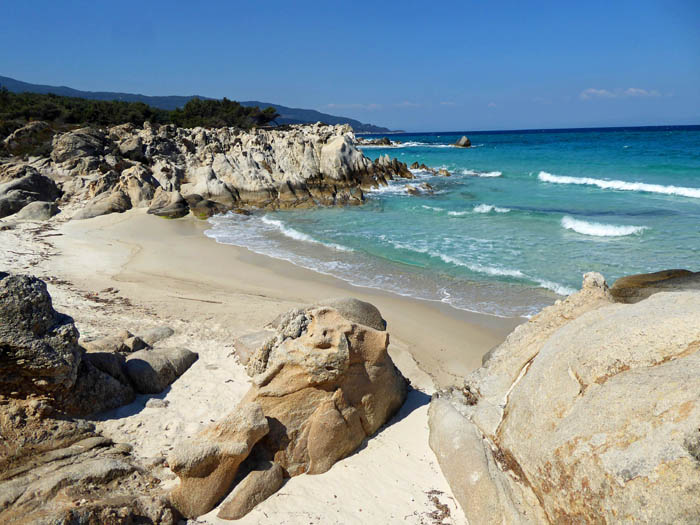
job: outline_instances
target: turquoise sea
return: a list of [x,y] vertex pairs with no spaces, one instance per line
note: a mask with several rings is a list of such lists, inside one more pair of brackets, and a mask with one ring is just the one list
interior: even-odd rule
[[[673,127],[399,134],[390,137],[403,143],[397,148],[364,147],[363,152],[371,158],[387,154],[409,164],[415,161],[436,168],[445,167],[453,174],[449,178],[415,170],[416,181],[401,180],[369,193],[364,206],[296,211],[262,212],[249,217],[226,215],[212,218],[208,235],[220,242],[237,245],[345,280],[356,285],[378,288],[409,296],[445,302],[456,308],[505,316],[531,315],[579,287],[583,272],[600,271],[610,283],[622,275],[673,268],[700,270],[700,126]],[[435,190],[432,195],[409,196],[405,187],[427,181]],[[466,150],[450,146],[465,133],[474,146]]]

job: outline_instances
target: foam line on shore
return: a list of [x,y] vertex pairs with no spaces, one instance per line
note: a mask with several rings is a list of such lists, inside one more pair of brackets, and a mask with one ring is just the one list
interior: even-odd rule
[[355,251],[353,249],[334,243],[328,243],[317,240],[307,234],[298,231],[285,225],[281,221],[264,216],[260,219],[263,223],[273,227],[287,237],[295,240],[324,246],[338,251],[349,252]]

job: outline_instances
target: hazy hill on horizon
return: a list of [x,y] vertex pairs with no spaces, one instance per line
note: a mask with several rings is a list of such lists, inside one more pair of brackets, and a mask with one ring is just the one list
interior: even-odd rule
[[[56,86],[28,83],[0,75],[0,85],[15,93],[26,92],[44,94],[52,93],[57,95],[97,100],[119,100],[127,102],[141,102],[153,107],[169,110],[183,107],[190,100],[194,98],[211,100],[213,98],[198,95],[180,96],[151,96],[118,92],[84,91],[64,86]],[[349,124],[356,132],[373,133],[383,133],[391,131],[387,128],[364,123],[350,118],[327,114],[314,110],[288,107],[277,104],[258,101],[243,101],[239,104],[246,106],[258,106],[262,109],[273,106],[280,116],[276,121],[279,125],[288,124],[314,123],[319,121],[329,124]]]

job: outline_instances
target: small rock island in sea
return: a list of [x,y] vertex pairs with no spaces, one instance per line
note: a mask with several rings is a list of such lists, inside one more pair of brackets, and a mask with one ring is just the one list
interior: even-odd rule
[[465,136],[463,136],[453,145],[456,147],[463,148],[467,148],[471,147],[471,142],[469,138]]

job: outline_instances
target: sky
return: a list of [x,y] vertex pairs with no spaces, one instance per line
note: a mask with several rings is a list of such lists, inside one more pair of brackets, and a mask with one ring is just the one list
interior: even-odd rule
[[5,2],[0,20],[0,74],[27,82],[64,86],[93,91],[115,91],[153,95],[197,95],[238,100],[259,100],[293,107],[310,108],[396,129],[422,131],[513,129],[631,125],[700,124],[700,0],[549,2],[493,1],[278,1],[181,2],[177,1],[59,1]]

